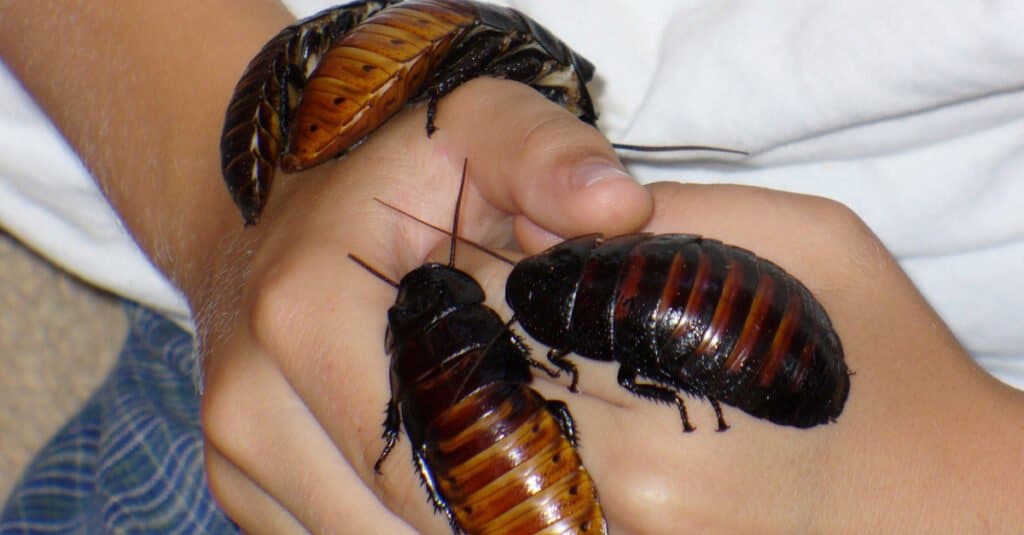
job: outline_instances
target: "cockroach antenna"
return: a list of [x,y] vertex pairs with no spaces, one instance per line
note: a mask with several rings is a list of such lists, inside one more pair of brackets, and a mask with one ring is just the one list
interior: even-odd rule
[[353,254],[349,253],[347,256],[354,262],[382,281],[397,289],[399,287],[399,283],[393,280],[385,275],[377,269],[371,266],[369,263]]
[[463,161],[463,167],[460,180],[460,184],[454,211],[453,221],[451,229],[451,236],[450,251],[448,267],[454,267],[456,248],[456,244],[458,240],[458,228],[464,189],[466,184],[468,164],[468,156]]
[[718,152],[748,156],[749,152],[734,149],[710,146],[694,145],[642,145],[619,143],[611,143],[612,147],[617,150],[640,152],[666,152],[699,151],[705,151]]
[[[444,234],[452,237],[452,242],[451,251],[454,252],[454,241],[460,241],[496,259],[504,262],[510,265],[514,265],[515,261],[498,253],[479,243],[464,237],[458,236],[452,232],[444,228],[429,222],[404,210],[378,198],[373,198],[376,202],[409,218],[421,224]],[[454,225],[453,230],[458,230]]]

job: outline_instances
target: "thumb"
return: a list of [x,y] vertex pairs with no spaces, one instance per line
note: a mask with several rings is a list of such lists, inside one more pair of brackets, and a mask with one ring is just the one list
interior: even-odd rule
[[637,230],[650,218],[653,204],[649,193],[628,174],[606,138],[598,131],[524,84],[479,77],[440,101],[437,119],[438,130],[433,137],[447,149],[469,157],[475,184],[486,200],[494,206],[516,216],[517,237],[526,250],[541,247],[558,238],[593,232],[616,234]]

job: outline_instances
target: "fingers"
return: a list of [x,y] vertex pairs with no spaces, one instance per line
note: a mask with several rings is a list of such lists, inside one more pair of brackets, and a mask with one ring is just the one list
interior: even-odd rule
[[[228,352],[217,355],[218,364],[210,369],[207,378],[208,391],[203,401],[203,422],[207,440],[207,467],[212,490],[225,511],[248,531],[256,533],[325,533],[346,526],[358,533],[412,533],[411,529],[387,510],[360,478],[273,363],[256,351],[240,351],[230,348]],[[353,401],[351,414],[335,414],[343,430],[361,426],[359,404]],[[419,490],[414,480],[405,482],[414,492]],[[419,516],[429,520],[429,511],[424,507]],[[375,440],[365,448],[380,447]]]
[[254,535],[267,534],[302,534],[308,531],[286,510],[208,443],[206,450],[205,461],[211,490],[222,510],[237,523],[243,532]]
[[[372,201],[377,196],[428,220],[449,227],[462,158],[469,157],[474,206],[464,213],[466,229],[500,220],[507,224],[507,213],[523,214],[519,228],[544,240],[546,233],[573,234],[586,231],[625,232],[641,225],[650,214],[650,197],[626,175],[601,134],[525,87],[490,80],[466,86],[465,101],[453,94],[441,103],[438,134],[428,140],[423,133],[422,112],[399,115],[347,157],[298,176],[282,177],[258,230],[250,258],[229,292],[241,286],[237,319],[210,354],[203,417],[213,462],[209,472],[224,506],[251,523],[288,523],[274,503],[309,531],[401,532],[410,530],[399,515],[421,532],[445,532],[443,518],[431,511],[415,471],[410,468],[408,439],[402,430],[399,444],[379,475],[371,469],[381,449],[382,410],[390,395],[384,339],[388,308],[395,300],[395,290],[346,257],[355,253],[395,282],[420,263],[446,236],[402,217]],[[249,506],[262,503],[267,507],[256,513]]]
[[505,212],[523,215],[530,224],[516,223],[526,242],[544,241],[543,229],[562,237],[590,231],[615,234],[634,230],[650,216],[651,202],[648,193],[627,174],[605,137],[595,128],[583,122],[523,84],[482,78],[468,83],[441,102],[437,122],[439,128],[433,139],[449,151],[468,156],[475,185],[489,202]]

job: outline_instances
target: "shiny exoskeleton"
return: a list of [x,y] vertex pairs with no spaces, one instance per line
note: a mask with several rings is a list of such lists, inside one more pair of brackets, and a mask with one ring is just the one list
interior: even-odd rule
[[304,169],[345,153],[409,102],[427,101],[427,135],[433,132],[437,100],[472,78],[488,76],[524,82],[591,125],[598,119],[585,84],[593,77],[594,67],[539,24],[514,10],[467,0],[411,0],[401,1],[361,1],[332,8],[285,28],[254,57],[238,84],[227,113],[221,144],[224,179],[247,224],[254,224],[261,214],[278,162],[286,172]]
[[605,239],[595,234],[568,240],[515,265],[507,281],[506,298],[523,330],[550,347],[549,360],[572,375],[571,389],[575,390],[579,371],[566,356],[570,351],[589,359],[619,362],[618,383],[640,397],[677,405],[686,431],[692,430],[680,392],[710,401],[715,410],[720,430],[727,429],[718,401],[777,424],[805,428],[837,420],[849,395],[850,380],[840,340],[821,304],[802,283],[774,264],[744,249],[697,236],[682,234],[634,234]]
[[306,81],[321,57],[337,38],[386,5],[380,1],[361,1],[341,7],[327,9],[287,27],[266,43],[248,65],[236,86],[227,110],[221,140],[222,171],[227,187],[248,225],[257,221],[267,200],[267,195],[290,129],[289,123]]
[[411,442],[414,462],[435,506],[446,514],[454,530],[470,533],[606,533],[606,529],[595,486],[574,447],[576,441],[573,421],[563,401],[546,400],[529,386],[532,380],[527,349],[493,310],[484,305],[484,291],[468,274],[442,264],[426,264],[401,279],[395,305],[389,310],[387,349],[391,357],[391,400],[388,404],[384,435],[386,442],[378,467],[395,444],[402,424]]
[[[564,402],[546,399],[529,386],[532,382],[531,367],[547,368],[529,356],[528,350],[497,313],[485,305],[485,291],[469,274],[454,268],[455,244],[453,240],[448,264],[428,263],[414,270],[395,283],[354,256],[355,261],[398,289],[395,305],[389,309],[386,348],[391,358],[391,397],[384,426],[385,446],[375,466],[377,471],[396,444],[403,425],[411,442],[414,462],[435,507],[444,513],[456,533],[521,534],[591,534],[608,533],[597,491],[576,450],[577,442],[574,422]],[[452,234],[457,232],[461,189]]]

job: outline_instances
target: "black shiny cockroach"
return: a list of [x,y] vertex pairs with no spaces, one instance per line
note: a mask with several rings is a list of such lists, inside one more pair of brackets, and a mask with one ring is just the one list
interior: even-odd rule
[[[708,400],[714,409],[720,431],[727,429],[719,401],[736,407],[751,415],[781,425],[805,428],[836,421],[843,409],[851,386],[841,342],[823,306],[801,282],[773,263],[739,247],[695,235],[636,233],[610,238],[588,235],[565,241],[517,263],[466,239],[460,239],[514,266],[506,282],[506,299],[522,329],[549,347],[548,360],[571,375],[570,390],[575,391],[580,373],[568,356],[570,352],[594,360],[619,362],[618,383],[640,397],[677,405],[685,431],[693,431],[681,393]],[[446,230],[402,212],[442,233]]]
[[455,533],[531,534],[536,533],[596,534],[608,532],[596,490],[575,448],[577,442],[574,422],[564,402],[545,399],[529,386],[532,381],[531,366],[546,367],[530,358],[527,349],[499,315],[484,304],[485,292],[471,276],[454,267],[455,240],[453,239],[448,264],[428,263],[412,271],[396,283],[355,256],[350,257],[379,278],[398,288],[396,303],[389,309],[386,348],[391,358],[391,399],[387,405],[383,436],[386,442],[374,469],[378,471],[397,442],[402,425],[412,445],[413,460],[435,508],[445,514]]
[[585,83],[593,78],[594,67],[535,21],[512,9],[466,0],[410,0],[401,1],[361,1],[333,7],[288,27],[267,43],[245,70],[229,105],[221,141],[222,167],[226,183],[247,224],[256,223],[265,204],[273,173],[279,162],[285,171],[298,171],[342,154],[408,103],[427,100],[427,134],[433,133],[435,112],[438,100],[465,82],[482,75],[524,82],[591,125],[598,119]]
[[607,239],[594,235],[573,238],[515,264],[506,284],[506,299],[523,330],[551,348],[548,360],[572,375],[572,390],[578,382],[578,369],[567,357],[569,351],[590,359],[619,362],[618,384],[640,397],[677,405],[685,431],[693,431],[680,392],[710,401],[716,413],[719,431],[727,429],[719,402],[735,406],[751,415],[782,425],[805,428],[837,420],[849,395],[850,381],[841,343],[823,307],[802,283],[773,263],[746,250],[711,239],[685,234],[630,234]]

